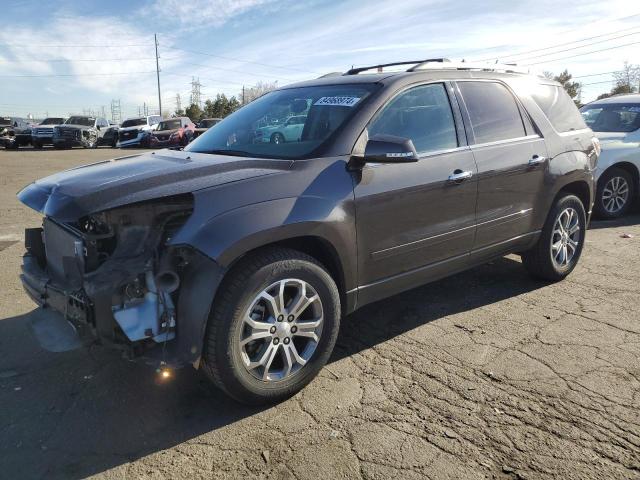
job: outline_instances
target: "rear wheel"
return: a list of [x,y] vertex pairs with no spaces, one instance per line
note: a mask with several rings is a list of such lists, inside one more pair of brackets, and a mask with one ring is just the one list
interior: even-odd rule
[[599,180],[597,189],[595,207],[596,213],[600,218],[609,219],[617,218],[627,213],[632,204],[635,193],[635,186],[632,175],[628,171],[615,167],[606,171]]
[[308,384],[326,363],[333,349],[339,328],[340,316],[340,301],[336,284],[324,268],[313,258],[294,250],[284,249],[269,249],[243,259],[228,275],[216,296],[205,337],[204,372],[225,392],[243,403],[260,404],[276,402],[291,396]]
[[538,241],[532,249],[522,254],[523,264],[530,274],[537,278],[550,281],[560,281],[570,274],[577,264],[583,248],[586,228],[586,216],[584,207],[581,201],[574,195],[567,195],[558,199],[553,206],[549,214]]

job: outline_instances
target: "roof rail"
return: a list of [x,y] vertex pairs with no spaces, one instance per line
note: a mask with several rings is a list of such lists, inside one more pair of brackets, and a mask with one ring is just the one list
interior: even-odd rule
[[446,58],[433,58],[435,59],[430,59],[414,61],[395,62],[393,63],[381,64],[370,66],[349,69],[344,75],[355,75],[368,70],[377,69],[381,70],[382,68],[387,67],[405,65],[415,65],[407,71],[413,71],[413,68],[423,64],[430,63],[439,63],[450,62],[450,60]]
[[463,62],[449,62],[445,65],[435,62],[426,62],[419,64],[408,70],[412,72],[421,70],[436,69],[450,69],[457,70],[497,72],[509,73],[530,74],[531,72],[529,68],[519,67],[515,64],[502,64],[496,63],[492,64],[486,63]]

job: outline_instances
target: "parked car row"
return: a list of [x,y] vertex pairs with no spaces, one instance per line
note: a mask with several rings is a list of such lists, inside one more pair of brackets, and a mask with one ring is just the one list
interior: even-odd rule
[[60,117],[49,117],[34,125],[29,125],[24,121],[10,117],[0,117],[0,144],[10,150],[31,144],[36,150],[48,145],[59,149],[75,147],[94,148],[101,146],[120,147],[167,147],[184,146],[221,120],[217,118],[203,119],[196,125],[187,117],[177,117],[163,120],[160,115],[153,115],[126,119],[120,126],[109,123],[105,118],[82,115],[74,115],[67,119]]

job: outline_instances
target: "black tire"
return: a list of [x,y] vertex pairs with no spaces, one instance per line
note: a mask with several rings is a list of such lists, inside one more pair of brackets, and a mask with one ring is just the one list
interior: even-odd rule
[[[331,354],[338,334],[340,319],[340,298],[336,284],[324,267],[313,258],[295,250],[279,248],[268,248],[250,255],[240,261],[226,277],[219,289],[209,318],[204,344],[203,369],[207,376],[222,390],[240,402],[254,405],[275,403],[290,397],[307,385],[325,365]],[[320,298],[323,314],[322,331],[315,350],[305,365],[293,374],[280,380],[262,380],[253,376],[242,362],[238,335],[243,327],[242,317],[260,292],[276,282],[291,278],[300,279],[312,286]]]
[[[595,212],[598,217],[604,219],[614,219],[625,215],[631,207],[635,198],[636,186],[632,175],[626,170],[616,167],[612,167],[605,172],[599,179],[597,187],[595,203]],[[625,180],[628,190],[626,200],[620,208],[612,211],[611,207],[607,208],[611,201],[611,199],[604,196],[605,189],[612,180],[617,178]]]
[[66,145],[62,143],[54,143],[54,149],[58,150],[62,150],[66,148]]
[[285,143],[285,139],[282,133],[278,132],[275,133],[270,136],[270,143],[279,144]]
[[[550,211],[540,236],[535,246],[528,251],[521,254],[524,267],[535,278],[553,282],[561,281],[571,273],[577,264],[581,255],[584,244],[586,229],[586,215],[584,207],[579,198],[573,195],[568,195],[557,198]],[[573,209],[577,215],[577,224],[579,228],[576,248],[570,261],[565,265],[560,265],[553,259],[552,240],[556,239],[554,228],[561,214],[568,209]]]
[[42,149],[43,145],[38,141],[33,141],[32,144],[33,148],[36,149]]

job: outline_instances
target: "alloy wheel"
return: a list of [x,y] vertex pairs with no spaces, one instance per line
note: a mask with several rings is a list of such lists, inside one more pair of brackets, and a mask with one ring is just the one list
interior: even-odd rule
[[577,212],[574,208],[567,208],[559,214],[556,220],[551,237],[551,254],[553,262],[557,267],[564,268],[570,265],[578,249],[581,234],[579,216]]
[[614,214],[620,211],[626,204],[629,199],[630,190],[626,179],[618,176],[613,176],[606,184],[602,191],[602,205],[605,211],[611,214]]
[[301,370],[314,354],[322,333],[323,321],[323,311],[321,299],[315,289],[308,283],[299,279],[284,279],[272,284],[257,295],[244,315],[238,338],[242,360],[245,367],[256,379],[269,382],[287,379]]

